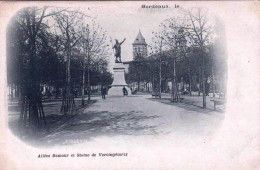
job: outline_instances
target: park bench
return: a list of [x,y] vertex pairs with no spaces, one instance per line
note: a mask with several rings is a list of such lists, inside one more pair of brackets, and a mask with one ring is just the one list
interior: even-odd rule
[[132,89],[131,94],[135,95],[133,94],[137,94],[137,90],[135,90],[137,89],[133,90]]
[[[179,96],[178,101],[182,103],[184,99],[183,97],[180,97]],[[169,100],[172,101],[172,98]]]
[[159,92],[152,92],[152,99],[153,97],[157,98],[158,97],[159,99],[160,95]]
[[216,110],[216,105],[224,105],[225,103],[225,98],[212,98],[210,101],[214,102],[214,110]]

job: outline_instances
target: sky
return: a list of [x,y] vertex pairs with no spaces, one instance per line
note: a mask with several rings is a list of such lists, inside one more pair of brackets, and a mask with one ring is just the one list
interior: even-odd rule
[[[171,16],[176,16],[178,11],[174,6],[176,4],[169,5],[170,4],[162,1],[161,5],[166,5],[167,3],[169,7],[168,9],[151,9],[141,8],[141,5],[144,4],[149,5],[147,4],[153,5],[152,1],[148,3],[140,2],[133,3],[129,2],[119,2],[115,3],[111,3],[100,5],[91,6],[89,11],[91,16],[97,17],[97,21],[107,32],[108,40],[112,39],[113,43],[115,43],[115,39],[121,41],[126,37],[126,41],[122,44],[121,49],[121,53],[122,61],[131,61],[133,58],[132,49],[132,45],[140,29],[141,32],[145,39],[147,44],[151,44],[152,32],[157,31],[161,22],[167,18]],[[114,57],[111,53],[110,62],[110,67],[113,66]],[[108,41],[111,46],[113,45]],[[119,5],[122,8],[118,8]]]
[[[201,7],[209,9],[208,16],[209,17],[216,15],[218,16],[220,13],[218,6],[211,6],[209,2],[207,5],[203,4],[196,6],[192,3],[159,1],[139,2],[119,1],[117,2],[102,2],[88,3],[84,4],[83,8],[87,9],[87,13],[91,16],[95,18],[97,22],[103,29],[107,31],[108,42],[111,47],[111,52],[109,66],[109,70],[112,70],[114,63],[115,58],[113,55],[111,42],[108,40],[112,39],[113,43],[115,43],[115,39],[118,39],[120,43],[126,37],[126,41],[121,45],[121,55],[122,61],[131,61],[133,58],[132,42],[133,43],[139,31],[140,30],[148,45],[152,43],[153,32],[157,32],[159,29],[159,24],[168,18],[181,16],[183,9],[189,9],[193,7]],[[142,8],[142,5],[155,5],[168,6],[168,8]],[[148,47],[148,54],[150,52]],[[180,6],[177,9],[176,6]]]
[[[55,4],[55,6],[62,7],[72,7],[79,8],[85,12],[89,16],[95,20],[103,29],[106,33],[108,39],[107,42],[111,48],[109,60],[109,70],[112,70],[114,63],[115,58],[112,49],[112,45],[109,39],[112,39],[114,45],[116,38],[120,42],[126,37],[126,41],[121,45],[121,55],[122,61],[131,61],[133,58],[132,42],[133,43],[139,31],[140,30],[148,45],[152,43],[153,32],[159,31],[159,24],[165,20],[171,17],[176,17],[180,16],[182,9],[187,9],[195,6],[191,3],[162,1],[151,1],[147,2],[143,1],[140,2],[136,1],[133,2],[129,1],[105,2],[96,2],[78,3],[64,3],[63,5]],[[154,5],[167,6],[167,8],[142,8],[142,5],[147,5],[145,6]],[[50,18],[48,22],[52,22]],[[148,47],[148,54],[150,52]],[[208,6],[211,8],[212,11],[212,6]],[[180,6],[177,9],[176,6]]]
[[[106,33],[108,39],[107,42],[111,48],[109,62],[109,70],[112,70],[115,58],[112,49],[112,45],[110,39],[115,43],[115,39],[118,39],[120,43],[126,37],[126,41],[121,45],[121,55],[122,61],[131,61],[133,58],[132,42],[133,43],[139,31],[140,30],[148,45],[152,43],[153,32],[159,31],[159,24],[165,20],[171,17],[179,17],[181,9],[185,9],[195,6],[191,3],[162,1],[156,2],[154,1],[144,2],[117,1],[119,2],[96,2],[80,3],[80,5],[77,3],[70,4],[68,3],[63,7],[73,7],[74,4],[76,8],[81,8],[88,15],[95,19],[95,20],[103,29]],[[168,8],[142,8],[141,5],[155,5],[168,6]],[[60,7],[64,6],[56,4]],[[148,54],[150,52],[148,47]],[[180,6],[177,9],[176,6]],[[50,18],[48,22],[51,22]]]

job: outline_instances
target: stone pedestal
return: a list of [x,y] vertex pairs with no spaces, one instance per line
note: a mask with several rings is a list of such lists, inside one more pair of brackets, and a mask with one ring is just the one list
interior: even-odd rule
[[125,69],[123,63],[115,63],[115,66],[113,68],[114,74],[113,83],[110,85],[112,86],[108,91],[108,95],[111,96],[123,96],[123,87],[125,87],[127,89],[128,93],[128,95],[131,95],[131,91],[127,86],[125,79]]

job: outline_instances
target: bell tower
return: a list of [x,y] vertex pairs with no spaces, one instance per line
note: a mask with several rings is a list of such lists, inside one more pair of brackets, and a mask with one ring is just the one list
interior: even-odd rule
[[140,57],[147,57],[147,44],[145,40],[145,39],[141,33],[140,29],[139,32],[132,45],[133,45],[133,58],[136,59]]

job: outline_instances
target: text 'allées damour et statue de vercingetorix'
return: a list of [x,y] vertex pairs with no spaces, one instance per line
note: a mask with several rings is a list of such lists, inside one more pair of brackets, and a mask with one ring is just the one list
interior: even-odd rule
[[111,88],[109,89],[108,94],[110,96],[123,96],[123,88],[125,88],[128,92],[128,94],[131,94],[131,92],[129,88],[128,89],[127,84],[125,80],[125,68],[122,62],[121,57],[121,46],[124,42],[126,39],[122,40],[124,41],[120,42],[120,44],[118,40],[115,40],[116,42],[114,46],[113,45],[113,50],[115,50],[115,64],[113,68],[114,73],[113,76],[113,83],[111,84]]

